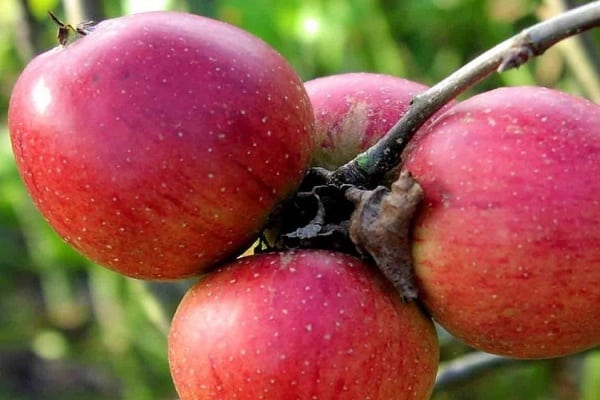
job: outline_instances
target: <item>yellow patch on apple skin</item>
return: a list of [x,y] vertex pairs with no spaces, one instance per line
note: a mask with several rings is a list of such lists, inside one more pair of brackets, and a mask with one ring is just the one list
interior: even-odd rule
[[354,102],[350,99],[347,100],[350,106],[347,112],[339,123],[328,123],[321,120],[317,120],[316,127],[318,141],[313,158],[313,166],[317,166],[333,170],[354,158],[363,148],[363,143],[369,124],[369,105],[365,102]]

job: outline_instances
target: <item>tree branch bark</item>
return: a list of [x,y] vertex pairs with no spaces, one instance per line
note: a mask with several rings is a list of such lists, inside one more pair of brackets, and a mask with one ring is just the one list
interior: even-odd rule
[[327,180],[333,184],[353,184],[360,187],[372,188],[380,181],[384,174],[398,165],[401,161],[402,152],[417,130],[438,110],[461,93],[495,72],[500,72],[520,66],[535,56],[539,55],[559,41],[600,25],[600,1],[594,1],[583,6],[576,8],[526,29],[520,33],[490,49],[423,93],[416,96],[407,112],[389,132],[375,145],[329,175]]
[[498,368],[515,364],[522,364],[526,362],[538,362],[536,361],[526,361],[498,356],[482,352],[474,352],[442,364],[437,375],[435,383],[435,392],[446,391],[472,381],[476,378],[488,373]]

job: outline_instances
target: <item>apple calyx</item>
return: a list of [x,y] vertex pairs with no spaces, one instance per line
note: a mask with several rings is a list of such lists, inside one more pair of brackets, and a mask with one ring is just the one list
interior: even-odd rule
[[360,256],[349,236],[348,230],[350,217],[354,209],[354,205],[345,196],[345,192],[350,185],[339,186],[335,185],[318,183],[312,180],[313,176],[309,173],[305,179],[301,188],[289,202],[271,216],[272,222],[263,233],[261,242],[254,252],[294,249],[332,249],[356,256]]
[[346,197],[354,203],[356,207],[350,221],[349,234],[351,239],[360,253],[370,256],[381,271],[399,292],[405,301],[415,300],[419,295],[414,281],[411,245],[411,225],[418,206],[423,198],[423,191],[415,179],[407,172],[403,172],[388,190],[384,185],[368,191],[355,188],[351,188],[346,191]]
[[311,180],[315,176],[308,175],[304,182],[310,188],[299,191],[294,198],[274,219],[280,226],[269,226],[263,234],[261,242],[255,249],[256,253],[275,250],[298,249],[333,249],[365,259],[371,259],[400,294],[404,301],[411,301],[417,299],[418,293],[414,282],[411,243],[411,225],[418,206],[423,197],[423,192],[420,186],[408,171],[403,171],[391,187],[379,186],[372,190],[368,190],[352,185],[314,184]]

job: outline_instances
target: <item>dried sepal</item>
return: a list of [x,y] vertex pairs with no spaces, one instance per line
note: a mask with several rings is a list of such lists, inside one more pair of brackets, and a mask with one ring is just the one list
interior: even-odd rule
[[403,172],[391,186],[391,190],[383,186],[367,191],[355,188],[351,188],[346,191],[346,197],[355,204],[356,208],[350,220],[350,237],[360,252],[369,255],[383,273],[392,283],[400,293],[404,300],[408,301],[416,299],[418,294],[414,281],[412,269],[411,240],[411,224],[418,206],[423,196],[422,189],[413,177],[407,172]]

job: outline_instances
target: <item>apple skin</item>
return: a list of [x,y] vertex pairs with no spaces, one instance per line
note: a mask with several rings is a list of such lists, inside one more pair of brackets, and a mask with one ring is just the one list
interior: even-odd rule
[[220,261],[235,256],[254,240],[274,206],[295,191],[308,167],[312,151],[314,116],[300,77],[280,55],[261,40],[233,26],[199,16],[173,12],[151,12],[107,20],[96,25],[93,32],[64,47],[58,47],[36,57],[23,71],[13,90],[8,117],[13,150],[20,173],[37,207],[64,240],[89,258],[120,273],[137,278],[176,279],[201,273]]
[[380,400],[429,399],[437,370],[439,351],[436,334],[432,322],[414,303],[406,304],[374,268],[351,256],[318,250],[304,250],[295,252],[270,253],[243,258],[210,274],[190,289],[180,304],[173,319],[169,336],[169,362],[176,389],[182,400],[216,399],[325,400],[363,399]]
[[470,345],[488,352],[518,358],[548,358],[571,354],[600,344],[600,179],[600,108],[589,101],[550,89],[527,87],[500,88],[475,96],[457,105],[438,119],[414,146],[405,164],[423,188],[425,197],[415,223],[413,255],[421,298],[434,318],[451,333]]
[[406,112],[414,96],[428,89],[425,85],[398,77],[373,73],[345,73],[314,79],[304,83],[315,113],[315,146],[312,162],[313,166],[334,170],[352,159],[361,152],[366,150],[383,137]]

